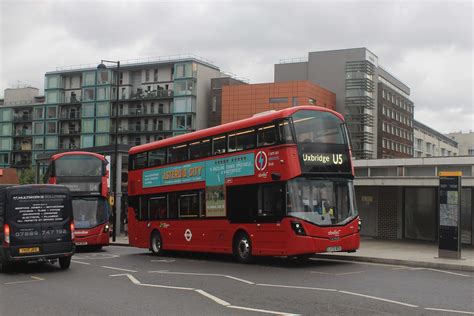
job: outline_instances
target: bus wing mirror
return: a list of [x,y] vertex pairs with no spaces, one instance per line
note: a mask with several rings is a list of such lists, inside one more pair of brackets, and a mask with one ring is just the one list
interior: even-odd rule
[[271,173],[272,180],[277,181],[281,179],[281,174],[279,173]]

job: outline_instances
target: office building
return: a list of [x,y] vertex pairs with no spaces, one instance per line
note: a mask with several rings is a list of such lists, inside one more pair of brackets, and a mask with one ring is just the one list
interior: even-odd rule
[[468,132],[454,132],[446,134],[446,136],[447,136],[453,140],[458,143],[458,151],[459,149],[458,155],[463,156],[474,156],[474,133],[472,130]]
[[420,122],[415,120],[414,123],[414,157],[428,157],[451,156],[458,156],[459,154],[458,143],[449,137],[442,134],[433,129],[426,125]]
[[[361,159],[399,157],[408,157],[413,155],[413,114],[414,106],[410,99],[410,90],[408,86],[382,68],[379,64],[378,57],[366,48],[348,49],[310,52],[307,58],[284,60],[275,65],[275,82],[284,82],[294,80],[308,80],[330,90],[336,94],[336,110],[345,116],[351,133],[354,157]],[[389,111],[390,115],[384,114],[384,108]],[[386,96],[382,96],[385,90]]]
[[210,114],[213,119],[209,119],[213,126],[250,117],[257,113],[273,110],[278,110],[294,106],[303,105],[311,105],[324,107],[335,110],[336,95],[332,92],[317,85],[309,81],[298,81],[271,83],[249,84],[234,79],[218,78],[212,80],[213,92],[213,102]]

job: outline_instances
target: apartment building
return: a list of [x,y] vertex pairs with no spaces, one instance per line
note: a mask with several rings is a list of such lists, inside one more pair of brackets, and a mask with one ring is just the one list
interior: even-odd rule
[[427,157],[450,156],[458,156],[459,154],[458,143],[454,140],[449,137],[442,134],[433,129],[426,125],[420,122],[415,120],[414,123],[414,157]]
[[[211,78],[215,78],[221,75],[219,68],[210,62],[198,57],[189,55],[141,60],[121,61],[119,72],[116,64],[112,63],[106,67],[96,67],[99,65],[85,65],[77,67],[62,67],[45,74],[45,103],[31,105],[24,115],[29,121],[25,133],[31,133],[28,150],[32,152],[30,160],[34,163],[37,154],[66,150],[104,146],[115,143],[116,138],[119,144],[137,145],[208,127],[209,95]],[[12,137],[18,129],[12,129],[14,134],[2,136],[1,152],[3,165],[7,166],[14,161],[12,153],[15,148]],[[8,122],[18,112],[14,106],[5,102],[0,117],[1,122]],[[26,147],[19,146],[19,151],[24,152]],[[7,131],[9,127],[2,127]]]
[[[336,93],[336,110],[345,116],[351,134],[354,157],[361,159],[392,157],[405,157],[413,155],[413,139],[409,140],[413,132],[412,127],[414,104],[409,100],[410,90],[408,86],[380,66],[377,55],[366,48],[347,49],[309,52],[308,57],[280,61],[280,63],[275,65],[275,82],[283,82],[295,80],[308,80]],[[384,106],[391,109],[391,113],[395,113],[395,118],[383,114]],[[395,133],[383,129],[384,123],[395,127]],[[389,99],[379,96],[384,90],[391,95]],[[405,118],[402,122],[396,120],[397,113]]]

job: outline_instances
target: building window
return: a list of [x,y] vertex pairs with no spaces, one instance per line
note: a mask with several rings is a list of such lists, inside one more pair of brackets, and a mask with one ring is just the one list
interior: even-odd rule
[[11,139],[9,138],[0,138],[0,149],[3,150],[9,150],[7,151],[11,150]]
[[[0,121],[9,122],[11,122],[12,118],[12,113],[11,109],[0,109]],[[41,110],[44,108],[35,108],[36,111],[38,109]],[[42,118],[41,116],[40,118]]]
[[108,100],[110,99],[109,92],[109,88],[107,87],[98,87],[97,90],[97,100]]
[[96,135],[95,140],[96,141],[95,146],[104,146],[109,145],[109,135]]
[[145,82],[148,82],[150,79],[150,73],[148,69],[146,70],[145,71]]
[[109,84],[110,82],[110,74],[109,70],[102,70],[98,72],[98,84]]
[[93,88],[86,88],[82,90],[84,91],[83,92],[82,97],[83,97],[83,101],[91,101],[95,100],[95,89]]
[[288,97],[282,97],[278,98],[271,98],[269,99],[269,103],[288,103]]
[[53,107],[47,107],[47,117],[48,119],[57,118],[57,107],[55,106]]
[[42,137],[34,137],[33,140],[33,149],[36,150],[40,150],[44,149],[44,138]]
[[97,116],[109,116],[110,110],[110,108],[109,103],[98,103],[97,106]]
[[95,76],[96,72],[94,71],[92,72],[88,72],[84,73],[83,78],[84,78],[83,82],[83,86],[86,86],[95,85]]
[[84,135],[82,136],[81,137],[81,148],[86,148],[95,146],[94,145],[94,135]]
[[308,99],[308,104],[313,105],[315,105],[316,104],[316,100],[311,98]]
[[46,133],[49,134],[53,134],[57,133],[57,122],[47,122],[46,125]]
[[58,147],[58,138],[55,136],[46,136],[45,139],[45,149],[50,150],[59,148]]
[[383,99],[386,99],[386,91],[384,88],[382,91],[382,95]]
[[108,133],[109,131],[109,119],[97,119],[96,122],[96,132],[98,133],[103,132]]
[[154,69],[154,81],[157,82],[158,80],[158,69]]
[[82,122],[82,132],[85,133],[93,133],[94,131],[94,120],[92,119],[83,119]]
[[94,104],[92,103],[88,103],[90,104],[83,104],[82,107],[82,117],[94,117]]
[[40,135],[44,134],[44,123],[42,122],[35,122],[34,121],[33,126],[34,124],[33,129],[35,135]]

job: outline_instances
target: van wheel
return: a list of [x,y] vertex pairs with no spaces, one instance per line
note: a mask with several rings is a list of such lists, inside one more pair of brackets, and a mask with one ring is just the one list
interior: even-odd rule
[[150,241],[150,249],[154,255],[163,255],[164,251],[162,248],[163,244],[161,235],[158,231],[154,231],[151,236]]
[[246,233],[242,232],[237,235],[237,236],[234,241],[233,250],[234,257],[241,263],[249,263],[253,261],[252,251],[252,247],[250,238]]
[[71,257],[61,257],[63,258],[59,258],[59,264],[61,269],[64,270],[69,268],[71,263]]

